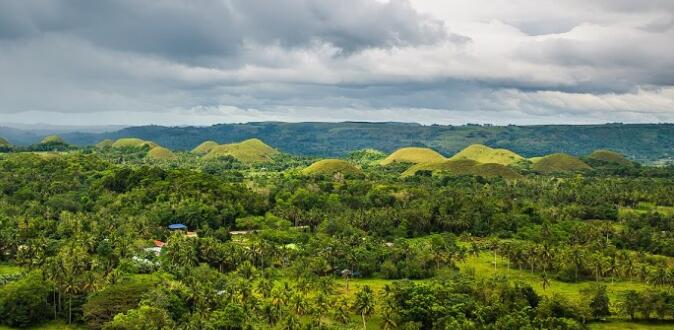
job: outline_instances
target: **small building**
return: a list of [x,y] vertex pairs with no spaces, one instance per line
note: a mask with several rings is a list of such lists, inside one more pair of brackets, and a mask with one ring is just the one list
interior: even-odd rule
[[170,224],[169,226],[168,224],[168,229],[171,230],[183,230],[187,231],[187,226],[183,224]]

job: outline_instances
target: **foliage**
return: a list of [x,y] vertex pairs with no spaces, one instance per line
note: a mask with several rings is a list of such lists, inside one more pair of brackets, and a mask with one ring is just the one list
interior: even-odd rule
[[33,272],[28,275],[18,280],[0,286],[0,319],[2,323],[10,326],[25,327],[45,321],[49,317],[50,307],[46,302],[49,292],[49,284],[43,280],[39,272]]

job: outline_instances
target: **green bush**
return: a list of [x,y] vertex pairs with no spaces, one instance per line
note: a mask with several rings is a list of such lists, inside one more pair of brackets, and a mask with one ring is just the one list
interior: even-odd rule
[[50,285],[42,279],[39,273],[32,273],[27,276],[19,280],[6,284],[0,288],[0,322],[9,326],[18,327],[25,327],[43,322],[47,319],[50,311],[50,307],[47,301],[50,291]]
[[91,328],[100,329],[105,323],[110,321],[118,314],[126,312],[131,309],[137,307],[144,293],[151,289],[151,285],[147,283],[136,280],[129,280],[131,281],[114,284],[90,296],[86,303],[83,305],[84,319]]

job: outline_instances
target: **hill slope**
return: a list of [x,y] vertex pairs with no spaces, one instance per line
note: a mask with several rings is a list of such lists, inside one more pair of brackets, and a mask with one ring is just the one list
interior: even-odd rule
[[508,165],[516,163],[524,159],[525,158],[507,149],[496,149],[480,144],[472,144],[450,158],[452,160],[456,160],[467,159],[476,161],[480,163],[494,163],[504,165]]
[[564,172],[573,172],[591,169],[591,167],[579,159],[570,155],[562,153],[557,153],[545,156],[536,159],[533,163],[532,169],[536,171],[545,173]]
[[633,165],[631,161],[625,158],[625,156],[619,153],[613,151],[600,149],[601,150],[595,150],[586,158],[590,161],[594,161],[599,163],[608,164],[614,164],[624,166],[628,166]]
[[153,148],[159,145],[151,141],[147,141],[139,138],[120,138],[115,141],[111,146],[114,148],[141,148],[147,146],[150,148]]
[[43,138],[40,143],[43,144],[63,144],[65,143],[64,139],[57,135],[50,135]]
[[11,145],[8,140],[4,139],[5,138],[0,137],[0,147],[10,147]]
[[111,139],[104,139],[95,145],[95,147],[101,149],[99,148],[113,147],[111,146],[116,142]]
[[168,160],[173,159],[176,157],[174,153],[170,150],[166,148],[159,146],[157,146],[148,151],[146,157],[157,160]]
[[205,141],[190,151],[193,153],[200,154],[206,154],[219,145],[218,143],[210,140],[209,141]]
[[406,177],[414,175],[419,171],[444,172],[455,175],[473,175],[487,177],[503,177],[507,179],[517,179],[523,177],[518,173],[508,167],[500,164],[490,163],[484,164],[468,159],[461,159],[459,160],[448,160],[437,162],[417,164],[402,173],[401,177]]
[[420,163],[435,162],[445,160],[446,158],[437,152],[429,148],[413,147],[406,147],[397,150],[381,161],[380,160],[380,164],[384,166],[395,162],[406,163],[411,163],[416,164]]
[[211,149],[204,157],[208,159],[222,156],[229,155],[243,162],[252,163],[271,161],[273,156],[280,152],[258,139],[253,138],[237,143],[219,145]]
[[321,175],[324,176],[331,176],[337,173],[341,173],[345,176],[359,176],[364,175],[362,171],[352,163],[343,160],[335,159],[324,159],[314,163],[302,170],[302,175],[315,176]]

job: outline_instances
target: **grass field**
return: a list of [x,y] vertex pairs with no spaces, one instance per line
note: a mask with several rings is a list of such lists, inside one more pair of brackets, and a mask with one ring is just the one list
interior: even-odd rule
[[658,212],[666,215],[670,215],[674,214],[674,206],[659,206],[651,203],[641,202],[634,208],[624,207],[620,209],[620,215],[624,215],[630,213],[630,212],[635,213]]
[[4,275],[20,273],[22,270],[22,268],[18,266],[6,264],[4,263],[0,263],[0,275]]
[[[462,272],[474,272],[476,276],[487,279],[496,276],[506,276],[513,281],[520,281],[528,284],[532,286],[536,292],[542,295],[550,295],[554,293],[562,294],[572,299],[580,299],[582,290],[591,288],[595,281],[587,281],[576,283],[561,282],[551,278],[549,280],[550,286],[544,290],[541,276],[528,271],[508,268],[506,260],[500,257],[496,257],[496,270],[494,267],[494,258],[492,253],[481,253],[478,257],[470,256],[464,261],[459,263],[458,265]],[[600,281],[600,283],[607,286],[607,292],[611,301],[611,307],[614,312],[617,307],[615,303],[621,292],[632,289],[639,291],[649,288],[646,284],[637,282],[621,281]]]

